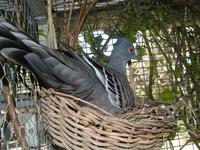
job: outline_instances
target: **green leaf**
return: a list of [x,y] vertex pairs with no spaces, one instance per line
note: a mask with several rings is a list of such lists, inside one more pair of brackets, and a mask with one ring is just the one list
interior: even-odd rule
[[80,52],[84,51],[83,50],[82,46],[78,43],[77,47],[77,51]]
[[136,39],[135,34],[131,34],[131,35],[135,35],[134,36],[130,36],[129,35],[128,40],[135,43],[137,39],[137,37]]
[[38,35],[42,36],[46,38],[47,38],[47,36],[44,30],[39,29],[38,31]]
[[141,60],[144,55],[147,55],[147,52],[145,48],[139,45],[137,45],[136,48],[137,54],[139,59]]
[[89,32],[84,32],[84,38],[87,43],[91,45],[92,41],[92,40],[91,36]]
[[180,77],[181,73],[181,72],[177,67],[174,71],[174,74],[176,78]]
[[162,101],[167,102],[173,102],[174,100],[174,92],[169,88],[165,88],[165,90],[164,88],[160,94],[160,97]]
[[95,43],[98,49],[99,48],[101,47],[101,42],[102,44],[103,39],[101,35],[98,35],[98,36],[94,38]]

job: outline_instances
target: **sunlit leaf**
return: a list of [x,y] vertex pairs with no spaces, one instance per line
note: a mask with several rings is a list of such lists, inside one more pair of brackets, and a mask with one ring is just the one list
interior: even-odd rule
[[169,88],[165,88],[165,90],[164,88],[160,94],[160,99],[165,102],[173,102],[174,96],[174,92]]
[[92,43],[91,37],[89,32],[84,32],[84,38],[87,43],[90,44]]
[[145,55],[147,55],[147,52],[145,48],[139,45],[137,45],[136,48],[137,54],[139,59],[142,60],[142,57]]

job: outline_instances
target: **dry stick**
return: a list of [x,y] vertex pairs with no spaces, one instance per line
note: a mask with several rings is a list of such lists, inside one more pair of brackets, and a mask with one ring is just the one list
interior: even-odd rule
[[96,0],[94,0],[91,2],[87,2],[87,0],[85,0],[81,9],[80,13],[76,22],[72,31],[71,32],[70,42],[69,43],[71,47],[76,48],[77,45],[76,42],[78,38],[78,34],[80,33],[82,27],[87,15],[88,15],[89,12],[92,8],[96,2]]
[[67,23],[67,35],[69,32],[70,26],[72,13],[74,5],[74,0],[72,0],[70,8],[70,10]]
[[19,3],[17,0],[15,0],[16,10],[15,9],[16,12],[17,24],[16,24],[19,29],[21,29],[21,25],[20,16],[20,10],[19,6],[20,8]]
[[[69,1],[65,0],[63,1],[64,3],[64,23],[62,28],[61,26],[61,32],[62,30],[61,34],[62,40],[63,41],[66,43],[70,42],[69,41],[69,31],[71,22],[71,18],[74,5],[74,0],[71,1],[71,2],[68,0]],[[66,8],[68,2],[69,14],[68,16],[67,14],[67,10]]]
[[[160,44],[158,40],[159,39],[155,37],[158,36],[160,38],[162,38],[157,32],[156,35],[150,30],[149,31],[151,36],[152,36],[155,43],[159,50],[166,60],[169,68],[170,73],[170,77],[173,78],[172,76],[174,71],[172,67],[173,66],[171,61],[170,60],[170,59],[167,55],[163,50],[163,49]],[[176,93],[177,90],[176,89],[175,84],[173,80],[170,80],[172,87],[174,92]],[[164,33],[166,37],[167,36],[169,39],[170,35],[166,35],[169,33]],[[166,30],[163,32],[168,32]],[[169,40],[172,41],[172,39]]]
[[57,46],[57,42],[56,38],[55,29],[53,21],[52,11],[52,7],[51,0],[48,0],[47,8],[48,16],[48,20],[49,34],[50,35],[49,38],[49,45],[51,48],[55,48],[56,50]]
[[[71,5],[69,7],[69,14],[67,18],[66,2],[66,1],[67,0],[63,1],[65,2],[64,7],[65,5],[64,10],[65,8],[64,19],[64,24],[63,31],[62,35],[63,39],[64,42],[69,43],[70,35],[70,27],[71,21],[72,13],[74,6],[74,0],[71,1]],[[68,2],[69,4],[69,1]]]
[[66,42],[68,41],[68,37],[67,26],[67,15],[66,4],[67,6],[66,2],[67,4],[66,0],[63,1],[64,5],[63,3],[64,7],[64,23],[62,28],[61,29],[61,36],[63,41]]
[[136,89],[134,85],[135,85],[134,78],[134,74],[132,66],[132,62],[130,62],[132,61],[128,62],[129,76],[131,88],[133,90],[134,96],[136,92]]
[[25,138],[25,134],[21,127],[20,126],[19,119],[18,121],[18,116],[15,110],[14,100],[11,95],[10,92],[9,84],[6,78],[5,77],[2,79],[3,87],[3,91],[5,98],[7,108],[8,112],[8,114],[12,122],[12,125],[17,137],[19,142],[22,147],[23,150],[28,150],[29,148]]
[[144,35],[143,38],[144,36],[145,45],[147,46],[148,54],[149,52],[150,64],[149,79],[149,85],[147,90],[146,88],[147,94],[149,99],[154,100],[153,93],[152,93],[153,91],[152,90],[154,81],[153,76],[155,73],[154,66],[155,68],[155,59],[153,54],[151,48],[149,41],[148,41],[146,33],[142,34]]

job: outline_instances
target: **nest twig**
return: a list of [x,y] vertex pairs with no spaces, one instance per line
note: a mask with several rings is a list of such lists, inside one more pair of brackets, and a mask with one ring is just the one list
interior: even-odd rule
[[67,94],[60,93],[55,91],[51,89],[50,90],[42,89],[40,93],[41,97],[41,112],[43,119],[44,123],[44,127],[53,139],[53,143],[56,145],[66,149],[105,149],[160,149],[161,145],[168,139],[173,130],[175,123],[175,119],[169,118],[165,116],[162,111],[159,107],[137,107],[132,110],[128,110],[125,112],[114,116],[91,104],[82,100],[81,101],[88,105],[88,107],[82,107],[77,103],[80,99],[74,97]]

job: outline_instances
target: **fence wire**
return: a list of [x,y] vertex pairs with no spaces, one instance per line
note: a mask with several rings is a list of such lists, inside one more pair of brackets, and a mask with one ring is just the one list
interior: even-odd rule
[[[37,95],[38,86],[33,75],[23,68],[9,63],[0,63],[1,73],[1,80],[0,111],[0,121],[1,133],[0,135],[1,149],[20,149],[19,140],[16,135],[13,125],[8,114],[8,103],[6,103],[3,91],[3,84],[2,80],[5,79],[9,82],[10,92],[14,100],[16,108],[15,108],[22,131],[24,132],[27,143],[30,149],[52,149],[51,143],[51,139],[48,139],[48,134],[43,129],[42,124],[43,125],[41,117],[39,114],[39,101]],[[168,62],[159,49],[154,42],[149,44],[155,58],[154,66],[153,66],[155,74],[153,74],[154,81],[150,83],[150,71],[152,67],[150,63],[150,57],[148,49],[144,49],[144,54],[142,57],[140,62],[133,60],[127,67],[127,71],[130,83],[138,100],[148,101],[153,96],[154,100],[165,100],[165,102],[175,102],[181,99],[190,98],[196,96],[187,93],[188,83],[185,78],[180,79],[174,77],[169,70]],[[111,27],[115,28],[115,23],[119,13],[114,17],[109,12],[104,19],[102,19],[102,16],[111,10],[106,10],[98,16],[98,11],[94,10],[95,17],[89,17],[87,20],[79,37],[79,44],[82,50],[83,50],[91,56],[98,59],[98,54],[94,52],[103,49],[104,53],[104,59],[99,59],[103,65],[106,63],[107,58],[110,54],[117,39],[114,35],[110,36],[110,33],[105,26]],[[30,10],[27,5],[26,1],[20,0],[17,5],[13,0],[0,0],[0,14],[4,16],[12,22],[19,24],[28,34],[37,39],[37,25],[33,20]],[[170,140],[163,145],[162,149],[167,150],[195,150],[199,149],[194,144],[183,120],[178,120],[178,131],[175,131]],[[142,34],[139,32],[135,35],[137,39],[134,44],[138,46],[145,47],[145,42]],[[170,53],[168,54],[174,61],[172,67],[175,68],[177,64],[175,60],[177,57],[176,53]],[[174,93],[173,88],[175,80],[180,85],[177,93]],[[104,21],[104,23],[93,25],[95,19]],[[97,42],[94,43],[89,39],[93,38]],[[152,87],[152,91],[149,91],[149,83]],[[62,9],[59,4],[59,12]],[[21,6],[17,13],[18,7],[16,6]],[[94,30],[91,33],[91,26]],[[192,70],[197,72],[200,70]]]
[[[165,59],[158,51],[158,47],[154,47],[153,43],[151,48],[154,53],[156,61],[158,61],[157,65],[153,67],[157,67],[156,77],[153,83],[153,89],[152,93],[155,99],[156,100],[160,101],[165,100],[165,102],[175,103],[177,100],[177,98],[184,98],[179,95],[178,96],[173,93],[172,86],[172,82],[173,78],[171,76],[167,67],[167,63]],[[146,51],[146,56],[145,54],[140,62],[136,61],[138,60],[133,60],[131,61],[131,65],[127,66],[127,74],[129,78],[130,84],[131,84],[135,94],[137,101],[149,101],[148,93],[149,81],[149,73],[150,67],[149,56],[147,50]],[[196,150],[198,149],[195,145],[190,138],[190,137],[183,121],[182,120],[178,120],[178,131],[175,131],[174,134],[169,141],[165,142],[163,146],[162,147],[163,150]],[[82,33],[79,38],[80,44],[83,48],[83,50],[91,55],[91,58],[94,54],[91,51],[91,45],[84,40],[84,37]],[[105,50],[105,54],[110,54],[113,48],[113,43],[114,45],[117,40],[115,37],[114,39],[110,39],[110,41],[107,45],[107,49]],[[101,30],[99,31],[95,31],[95,33],[101,33],[99,34],[95,34],[94,38],[95,37],[101,36],[103,39],[101,45],[102,46],[108,38],[108,35],[104,35],[106,34]],[[133,45],[145,45],[144,41],[142,36],[139,36],[137,40]],[[130,70],[133,71],[133,75],[131,77],[130,74]],[[182,91],[186,94],[188,93],[184,90]],[[185,86],[184,83],[183,86]]]

